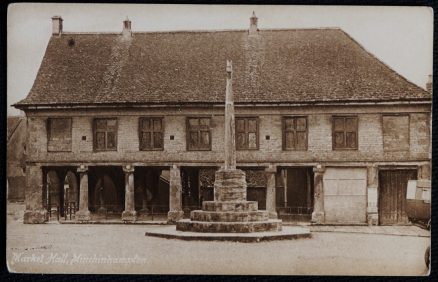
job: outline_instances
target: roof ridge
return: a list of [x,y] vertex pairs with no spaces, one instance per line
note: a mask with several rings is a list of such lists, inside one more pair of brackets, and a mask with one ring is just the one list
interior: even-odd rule
[[[198,30],[194,29],[192,30],[174,30],[152,31],[133,31],[132,34],[150,34],[173,33],[205,33],[226,32],[247,32],[249,29],[216,29],[206,30],[200,29]],[[306,27],[302,28],[273,28],[259,29],[259,31],[282,31],[313,30],[343,30],[339,27]],[[76,32],[67,31],[62,33],[61,35],[97,35],[101,34],[106,35],[120,35],[123,33],[121,32]]]

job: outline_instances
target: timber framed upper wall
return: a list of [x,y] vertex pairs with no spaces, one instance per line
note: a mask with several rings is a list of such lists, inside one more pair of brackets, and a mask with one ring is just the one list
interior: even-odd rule
[[14,106],[23,110],[43,106],[49,107],[72,106],[78,107],[118,105],[122,106],[143,105],[222,104],[225,98],[225,77],[223,72],[226,60],[233,60],[234,78],[233,85],[236,104],[268,104],[291,103],[295,104],[369,102],[432,101],[431,93],[410,82],[381,62],[342,30],[337,28],[299,29],[261,30],[249,37],[248,30],[218,31],[146,32],[140,33],[133,32],[128,38],[121,33],[65,33],[51,37],[39,71],[29,95]]

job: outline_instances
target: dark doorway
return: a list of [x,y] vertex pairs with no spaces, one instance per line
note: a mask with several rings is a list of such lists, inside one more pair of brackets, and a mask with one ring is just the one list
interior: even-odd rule
[[125,176],[121,167],[111,166],[103,167],[89,167],[89,200],[90,198],[89,208],[91,212],[104,217],[113,216],[119,217],[124,209],[125,191]]
[[160,167],[136,167],[134,175],[135,197],[135,208],[137,211],[140,218],[146,220],[163,220],[167,218],[167,214],[169,210],[169,182],[170,170]]
[[76,203],[71,205],[73,206],[77,205],[79,193],[77,175],[74,167],[43,167],[43,200],[44,206],[47,210],[49,220],[59,220],[72,210],[74,213],[76,209],[69,209],[69,203],[73,201]]
[[407,184],[409,180],[417,180],[417,170],[399,169],[401,170],[383,170],[379,171],[379,223],[382,225],[405,224],[409,222],[406,212],[406,200]]
[[297,221],[309,221],[313,208],[313,203],[314,199],[313,194],[313,173],[312,168],[286,168],[280,169],[277,175],[276,200],[278,216],[284,220]]
[[190,211],[200,209],[202,204],[200,199],[199,182],[199,169],[197,168],[185,167],[181,169],[182,193],[182,208],[186,217],[190,216]]

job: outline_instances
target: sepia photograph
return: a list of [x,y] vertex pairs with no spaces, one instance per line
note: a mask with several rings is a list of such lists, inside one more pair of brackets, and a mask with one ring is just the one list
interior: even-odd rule
[[361,6],[180,5],[170,4],[82,4],[14,3],[7,7],[7,194],[6,255],[8,270],[13,273],[277,275],[425,276],[430,274],[431,209],[433,9],[429,7]]

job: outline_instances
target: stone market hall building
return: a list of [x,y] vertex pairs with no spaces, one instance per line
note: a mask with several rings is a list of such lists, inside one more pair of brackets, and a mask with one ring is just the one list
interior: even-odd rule
[[85,221],[113,220],[136,221],[162,219],[172,222],[188,215],[191,210],[200,209],[203,200],[213,200],[214,173],[224,162],[224,103],[227,59],[233,61],[233,88],[235,101],[237,165],[246,172],[248,187],[248,200],[258,200],[259,209],[265,209],[284,220],[303,221],[325,224],[403,224],[409,222],[405,213],[407,181],[411,179],[430,179],[431,141],[431,82],[427,91],[408,81],[367,51],[351,37],[339,28],[279,29],[259,29],[255,15],[250,18],[250,29],[213,31],[133,32],[129,19],[124,21],[122,33],[86,33],[64,32],[62,17],[52,17],[53,32],[32,89],[26,98],[14,105],[26,113],[28,130],[26,155],[25,223],[43,223],[57,215],[68,220]]

